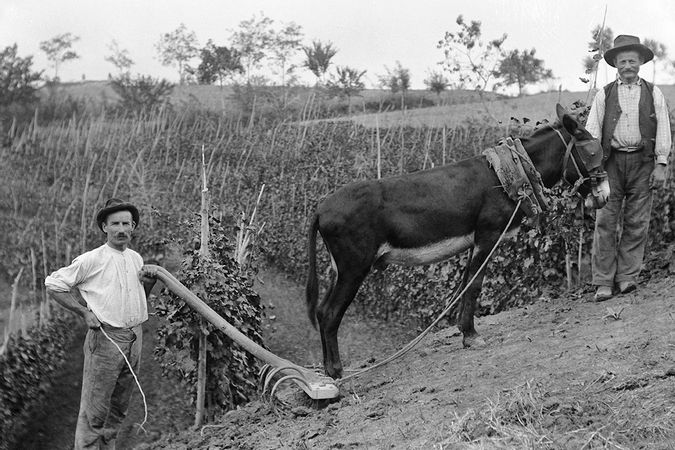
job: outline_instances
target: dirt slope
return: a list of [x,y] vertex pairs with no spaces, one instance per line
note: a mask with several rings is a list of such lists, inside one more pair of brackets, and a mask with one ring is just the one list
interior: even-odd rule
[[[639,292],[618,296],[604,303],[589,303],[590,294],[579,298],[542,298],[536,305],[478,319],[477,328],[487,342],[487,348],[463,350],[460,337],[454,329],[444,329],[428,336],[413,351],[381,369],[364,375],[341,386],[341,397],[335,402],[313,402],[292,386],[280,394],[282,403],[256,402],[226,415],[214,426],[161,439],[152,448],[182,449],[215,448],[267,449],[392,448],[572,448],[675,448],[675,278],[665,278],[640,286]],[[276,301],[297,300],[301,288],[277,279]],[[342,346],[347,368],[357,368],[365,361],[352,358],[354,349]],[[366,342],[359,356],[368,359],[369,347]],[[308,342],[306,354],[316,352],[315,342]],[[302,339],[311,339],[304,330],[294,333]],[[376,349],[378,338],[370,334],[369,341]],[[376,350],[371,355],[375,360],[385,357]],[[380,330],[383,341],[388,332]]]

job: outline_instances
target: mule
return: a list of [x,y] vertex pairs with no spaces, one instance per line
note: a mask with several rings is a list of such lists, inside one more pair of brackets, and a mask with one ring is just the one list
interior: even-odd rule
[[[383,179],[355,182],[342,187],[319,204],[310,225],[308,235],[308,254],[309,264],[306,288],[306,299],[309,317],[314,327],[318,324],[322,343],[324,370],[329,377],[340,378],[343,372],[337,340],[338,330],[344,314],[365,278],[373,268],[394,264],[410,266],[440,262],[472,247],[472,255],[465,280],[470,280],[478,271],[514,213],[516,202],[507,195],[484,156],[476,156],[449,165]],[[557,104],[558,122],[542,127],[521,141],[545,187],[552,187],[562,180],[577,186],[580,194],[585,197],[592,192],[597,207],[603,207],[609,197],[609,186],[603,172],[600,143],[569,113]],[[458,327],[462,333],[464,347],[485,344],[474,328],[474,314],[484,275],[484,268],[476,276],[462,297],[458,312]],[[332,281],[321,303],[317,305],[319,287],[316,270],[316,251],[317,231],[321,236],[331,260]],[[517,232],[525,213],[518,210],[508,232],[511,236]]]

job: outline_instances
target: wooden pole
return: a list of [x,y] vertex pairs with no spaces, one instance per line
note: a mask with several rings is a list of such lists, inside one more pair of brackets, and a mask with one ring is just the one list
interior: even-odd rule
[[[48,270],[46,245],[44,231],[41,231],[42,260],[43,264],[43,273],[45,277],[49,274]],[[42,293],[42,301],[45,305],[45,322],[51,319],[50,303],[50,299],[47,295],[45,286],[43,284],[41,289]],[[40,322],[44,323],[41,316]]]
[[[204,418],[205,410],[205,393],[207,373],[206,358],[207,360],[207,335],[204,330],[206,329],[206,323],[204,318],[200,316],[200,324],[198,358],[198,364],[197,399],[194,428],[201,427]],[[209,256],[209,230],[208,213],[209,207],[208,192],[204,151],[204,147],[202,144],[202,179],[201,212],[201,235],[200,258],[203,264]]]
[[584,230],[583,226],[584,222],[584,205],[582,202],[580,205],[581,213],[580,211],[581,219],[581,225],[579,233],[579,238],[577,260],[577,270],[578,274],[577,287],[581,286],[582,280],[581,281],[582,273],[582,261],[584,238]]
[[375,116],[376,122],[376,132],[377,154],[377,179],[381,179],[381,146],[380,139],[379,120],[379,116],[377,115]]
[[16,313],[18,297],[18,288],[19,280],[23,272],[23,267],[21,267],[12,285],[12,291],[9,315],[8,321],[5,328],[3,345],[0,348],[0,355],[4,353],[7,347],[10,337],[17,328],[15,323],[16,317]]

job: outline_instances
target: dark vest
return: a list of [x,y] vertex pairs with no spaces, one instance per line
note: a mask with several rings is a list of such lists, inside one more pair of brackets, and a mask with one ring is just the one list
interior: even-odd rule
[[[641,140],[640,144],[644,149],[646,156],[653,156],[654,152],[657,124],[653,96],[653,85],[642,78],[641,83],[641,90],[639,104],[639,129],[641,136]],[[622,111],[619,104],[618,96],[617,81],[613,81],[604,87],[605,97],[605,111],[603,123],[601,142],[603,149],[603,159],[607,160],[611,152],[611,140]]]

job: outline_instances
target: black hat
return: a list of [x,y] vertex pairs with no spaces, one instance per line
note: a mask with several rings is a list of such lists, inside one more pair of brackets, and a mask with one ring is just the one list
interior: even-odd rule
[[102,224],[106,219],[109,214],[116,212],[125,210],[130,212],[132,215],[132,219],[138,227],[140,218],[138,209],[132,204],[121,200],[116,198],[111,198],[106,202],[105,207],[98,211],[96,217],[97,223],[99,228],[103,231]]
[[629,35],[620,35],[615,38],[613,47],[605,52],[604,57],[605,60],[610,66],[615,67],[614,60],[617,54],[624,51],[637,51],[642,57],[644,63],[652,60],[654,56],[653,51],[644,45],[640,43],[640,39],[638,37]]

